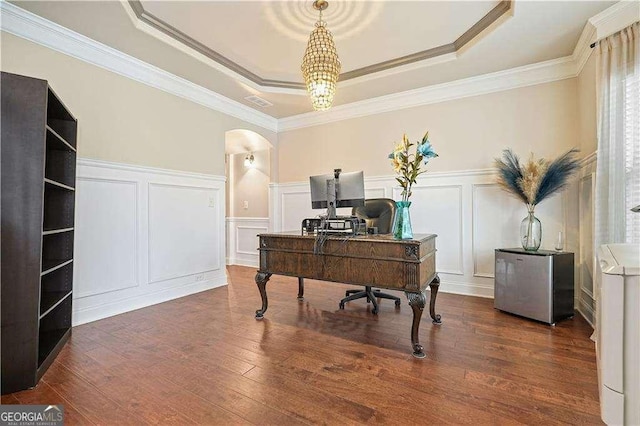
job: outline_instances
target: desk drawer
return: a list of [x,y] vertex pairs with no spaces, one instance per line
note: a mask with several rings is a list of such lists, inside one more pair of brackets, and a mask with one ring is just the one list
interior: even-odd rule
[[319,254],[313,253],[317,237],[285,234],[260,234],[260,271],[275,274],[285,275],[351,284],[366,285],[389,289],[412,291],[424,290],[435,276],[435,235],[423,235],[414,240],[395,240],[391,235],[362,236],[347,238],[329,237],[324,241]]

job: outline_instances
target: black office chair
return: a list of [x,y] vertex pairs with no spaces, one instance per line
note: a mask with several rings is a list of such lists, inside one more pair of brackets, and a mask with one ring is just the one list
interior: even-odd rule
[[[354,207],[351,214],[365,220],[367,228],[377,228],[377,234],[391,234],[393,221],[396,209],[395,200],[383,198],[365,200],[365,205],[361,207]],[[341,300],[339,304],[339,309],[344,309],[345,302],[367,297],[367,303],[371,302],[373,306],[372,314],[378,314],[378,307],[377,298],[381,298],[394,300],[397,307],[400,307],[400,298],[377,290],[372,290],[372,286],[365,286],[364,290],[356,289],[346,290],[346,297]]]

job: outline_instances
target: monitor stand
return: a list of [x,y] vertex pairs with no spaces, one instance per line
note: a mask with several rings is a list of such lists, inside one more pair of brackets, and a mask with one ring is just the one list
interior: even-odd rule
[[332,179],[327,179],[327,219],[336,219],[336,204],[337,198],[336,183],[337,178]]

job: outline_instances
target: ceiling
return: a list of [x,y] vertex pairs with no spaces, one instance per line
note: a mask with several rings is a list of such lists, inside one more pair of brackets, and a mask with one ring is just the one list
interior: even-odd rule
[[[495,1],[365,1],[329,0],[330,4],[323,17],[333,34],[342,64],[343,74],[339,83],[334,106],[558,58],[570,55],[587,20],[616,2],[596,1],[559,1],[547,2],[518,0],[512,3]],[[309,1],[142,1],[12,1],[18,6],[160,68],[277,118],[286,117],[312,111],[310,101],[301,87],[300,65],[308,36],[318,18]],[[274,104],[265,108],[259,107],[244,99],[251,95],[256,95]],[[455,49],[437,49],[449,45]]]

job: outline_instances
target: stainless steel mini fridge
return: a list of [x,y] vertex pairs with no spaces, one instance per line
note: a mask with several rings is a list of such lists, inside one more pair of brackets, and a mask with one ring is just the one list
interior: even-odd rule
[[574,253],[539,250],[535,252],[530,252],[517,248],[512,249],[495,249],[495,290],[494,307],[500,310],[547,323],[552,324],[561,319],[574,315]]

